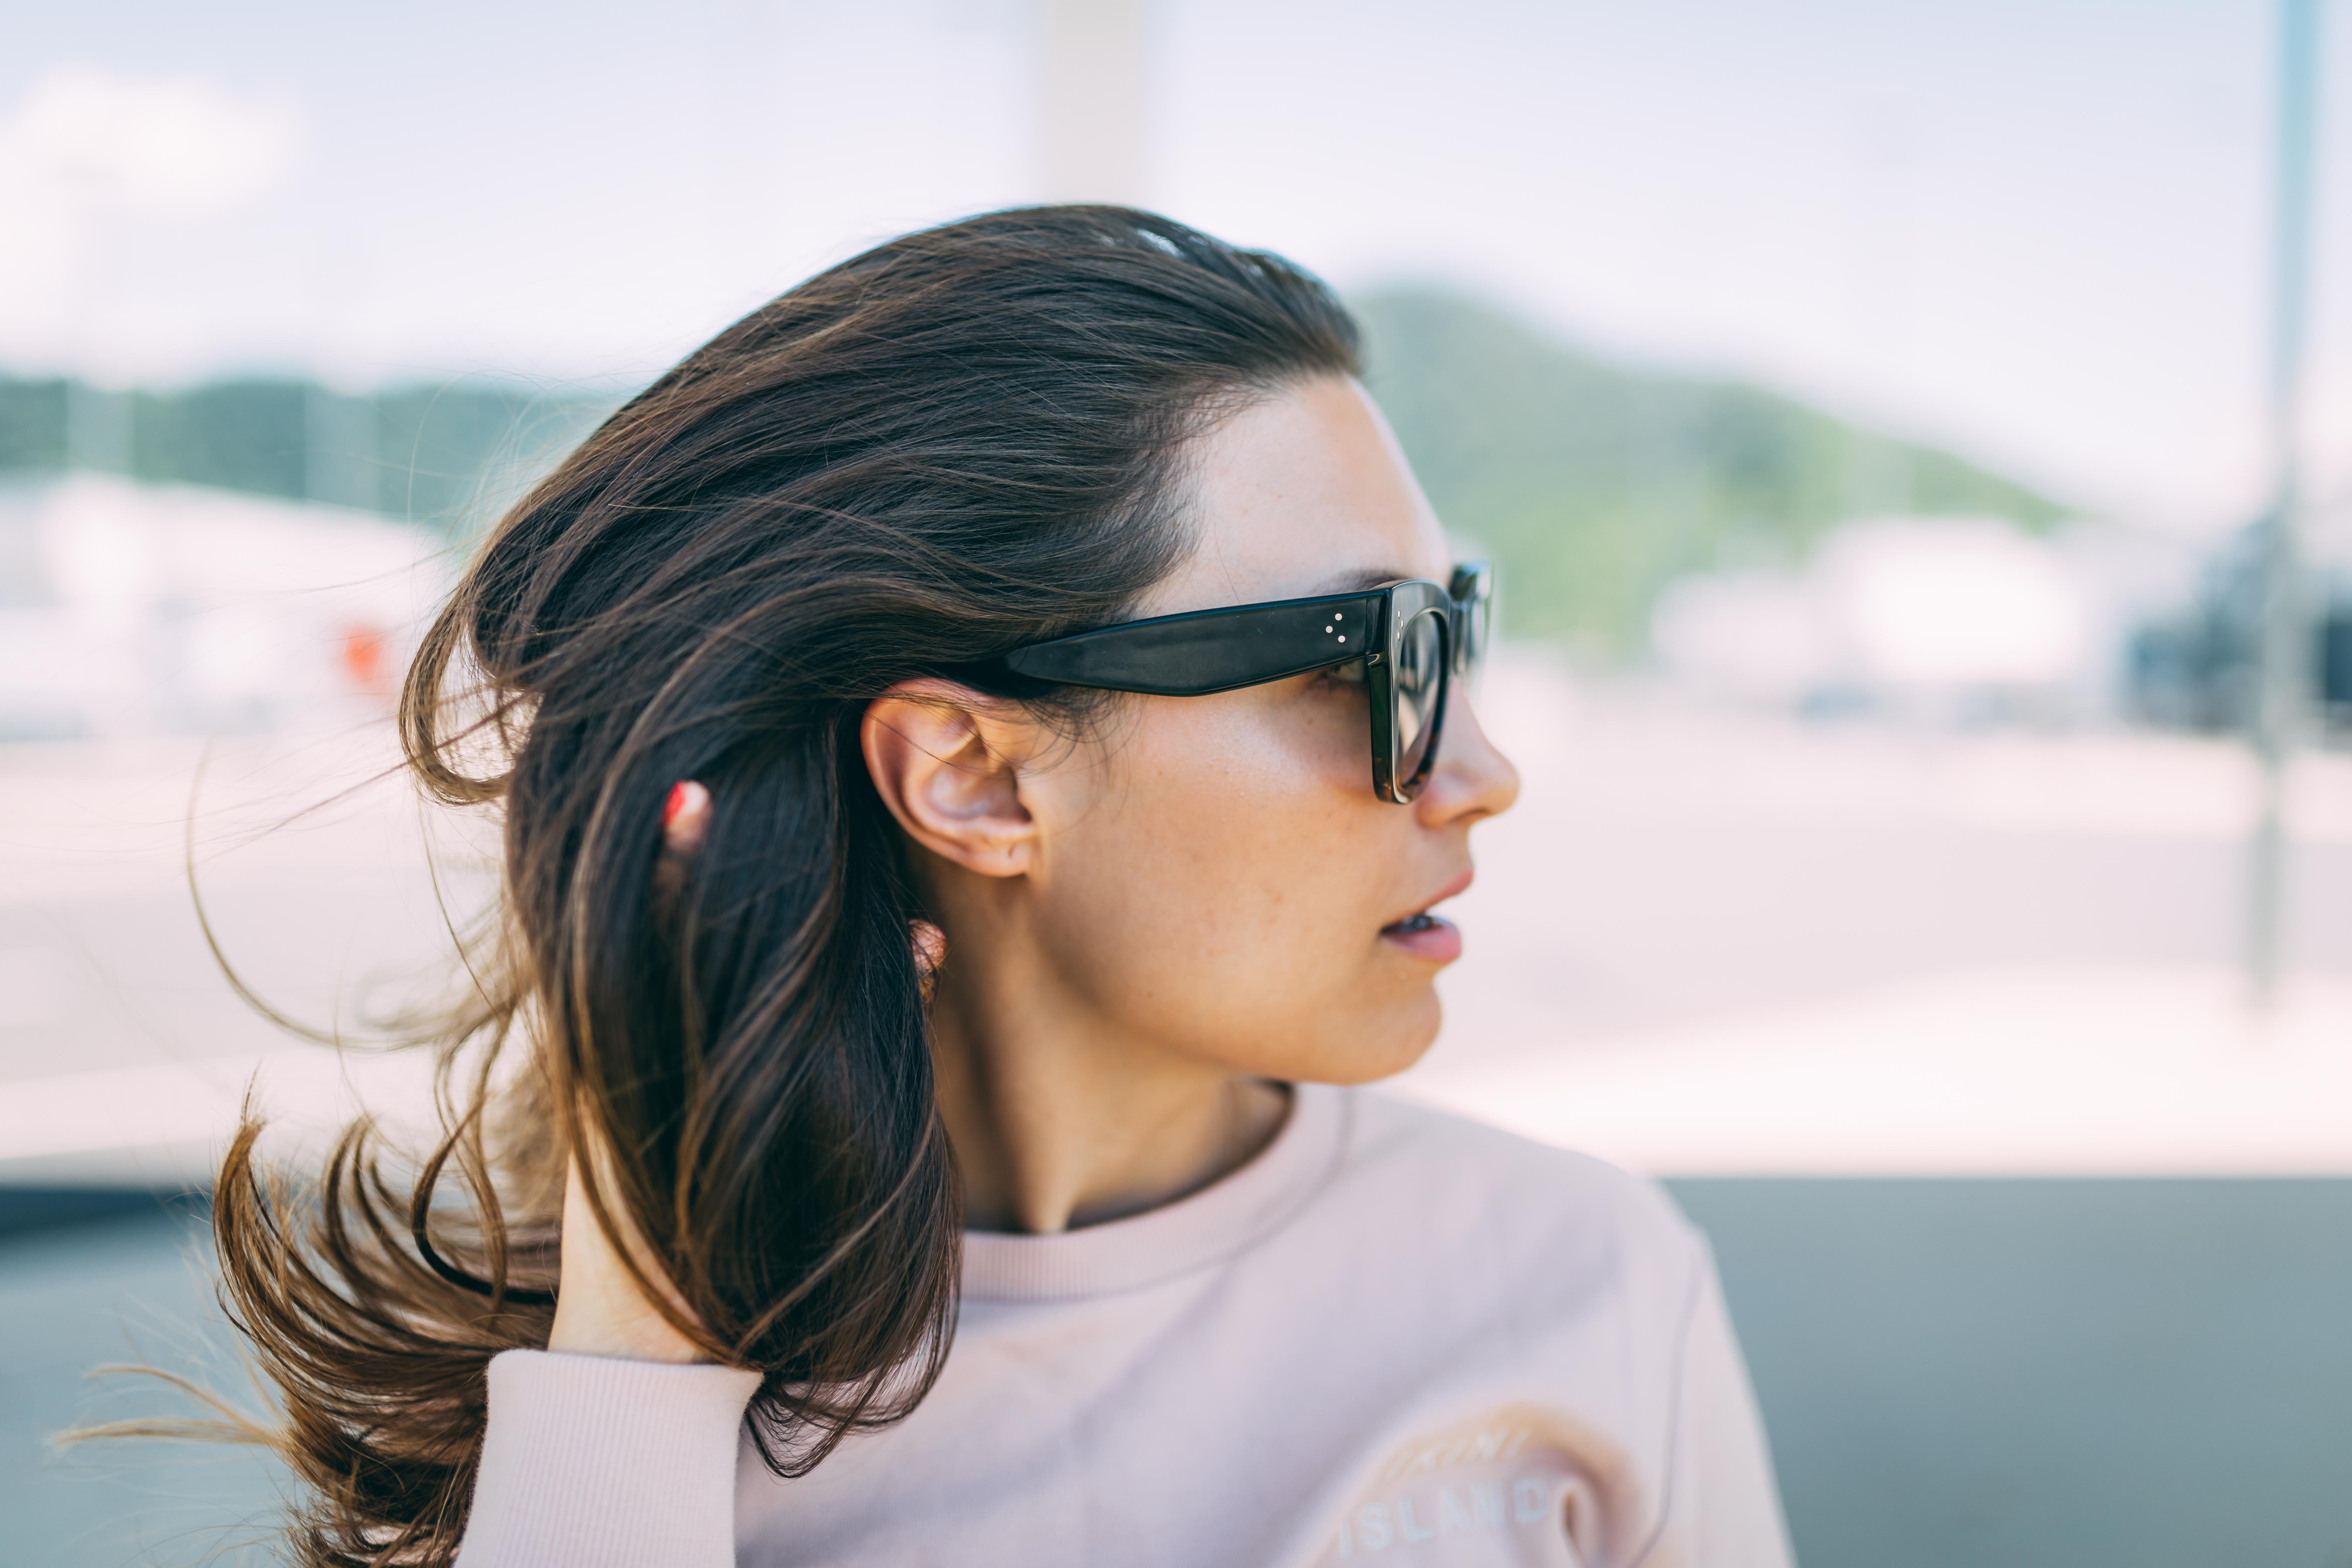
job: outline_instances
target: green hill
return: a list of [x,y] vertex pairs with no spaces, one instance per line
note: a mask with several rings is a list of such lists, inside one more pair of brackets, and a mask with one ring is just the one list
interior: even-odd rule
[[1671,576],[1712,565],[1797,560],[1818,537],[1843,520],[1875,511],[1997,515],[2039,530],[2064,513],[2055,502],[1946,453],[1873,434],[1752,385],[1631,370],[1575,351],[1500,311],[1439,290],[1396,289],[1352,300],[1365,327],[1369,380],[1448,528],[1494,554],[1503,569],[1503,610],[1510,634],[1560,641],[1591,657],[1616,658],[1638,648],[1651,599]]

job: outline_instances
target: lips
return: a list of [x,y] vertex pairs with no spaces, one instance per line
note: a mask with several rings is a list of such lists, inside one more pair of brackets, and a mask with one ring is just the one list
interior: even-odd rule
[[1381,928],[1381,939],[1420,959],[1442,964],[1453,962],[1462,952],[1461,932],[1453,923],[1431,912],[1432,906],[1460,894],[1470,886],[1474,873],[1465,871],[1412,912]]

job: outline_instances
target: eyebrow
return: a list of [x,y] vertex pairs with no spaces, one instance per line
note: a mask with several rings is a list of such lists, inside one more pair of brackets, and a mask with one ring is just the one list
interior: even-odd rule
[[1310,597],[1372,589],[1385,584],[1414,577],[1415,574],[1401,570],[1382,568],[1349,573],[1327,581],[1299,597]]

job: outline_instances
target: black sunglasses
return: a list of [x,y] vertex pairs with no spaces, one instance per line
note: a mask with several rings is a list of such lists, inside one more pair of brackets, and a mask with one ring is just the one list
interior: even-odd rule
[[1402,805],[1416,798],[1434,763],[1453,679],[1470,676],[1483,658],[1491,622],[1494,578],[1488,563],[1456,565],[1448,586],[1419,579],[1398,580],[1358,592],[1242,605],[1151,618],[1030,645],[1003,657],[1002,668],[1028,679],[1134,693],[1178,696],[1209,695],[1326,668],[1346,668],[1369,688],[1373,785],[1380,798]]

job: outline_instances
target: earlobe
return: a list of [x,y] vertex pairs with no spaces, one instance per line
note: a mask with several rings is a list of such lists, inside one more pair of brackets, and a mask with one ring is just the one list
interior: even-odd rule
[[999,877],[1019,876],[1028,870],[1035,824],[1021,797],[1018,766],[1024,725],[995,712],[989,700],[965,688],[937,679],[903,682],[869,705],[860,726],[861,749],[878,794],[904,831],[926,849],[979,874]]

